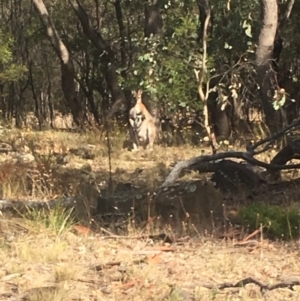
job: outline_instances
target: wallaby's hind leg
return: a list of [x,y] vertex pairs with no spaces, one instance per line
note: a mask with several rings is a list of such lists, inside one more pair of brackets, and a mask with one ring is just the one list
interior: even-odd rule
[[149,143],[146,148],[147,150],[152,151],[153,151],[153,143]]
[[132,142],[132,151],[138,151],[139,149],[137,138],[137,135],[132,127],[130,127],[130,138]]
[[136,143],[133,143],[133,147],[132,151],[134,152],[139,151],[139,148]]
[[154,143],[156,136],[156,128],[154,127],[150,127],[148,130],[147,134],[148,142],[147,149],[149,150],[153,150]]
[[132,140],[133,146],[132,152],[133,151],[139,151],[139,144],[137,135],[134,133],[135,134]]

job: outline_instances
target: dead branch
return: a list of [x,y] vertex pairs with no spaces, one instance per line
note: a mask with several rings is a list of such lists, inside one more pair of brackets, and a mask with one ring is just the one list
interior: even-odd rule
[[65,208],[71,208],[75,206],[76,206],[76,198],[74,197],[65,197],[67,198],[59,199],[54,199],[45,201],[41,200],[24,201],[16,200],[10,200],[0,199],[0,214],[6,211],[13,211],[17,213],[20,213],[26,211],[35,209],[36,210],[44,209],[48,210],[49,209],[56,208],[57,206],[61,206]]
[[[241,159],[253,165],[265,168],[270,171],[276,171],[300,168],[300,164],[284,165],[290,160],[294,158],[296,159],[300,158],[300,150],[299,141],[295,140],[288,146],[279,152],[273,159],[270,164],[266,163],[254,158],[254,156],[266,151],[269,149],[269,145],[277,139],[287,134],[296,128],[300,127],[300,120],[296,121],[279,132],[271,136],[261,140],[254,144],[247,147],[247,151],[243,152],[239,151],[231,151],[223,153],[195,157],[187,160],[178,162],[167,177],[161,187],[172,185],[180,176],[183,170],[189,169],[190,170],[196,170],[199,172],[215,171],[217,166],[212,163],[213,161],[231,158]],[[256,151],[256,148],[266,143],[268,144],[261,150]],[[202,166],[204,162],[206,165]]]
[[[286,127],[277,133],[271,136],[260,140],[254,144],[247,147],[247,151],[248,151],[254,155],[256,155],[268,150],[270,144],[274,142],[275,140],[280,138],[285,135],[289,133],[293,130],[300,127],[300,120],[296,120],[296,121]],[[264,147],[263,150],[257,151],[255,151],[255,149],[264,144],[267,143],[267,146]]]
[[187,160],[178,162],[167,177],[161,186],[162,187],[168,186],[175,182],[179,177],[181,173],[184,169],[196,170],[200,170],[199,166],[203,163],[218,160],[232,158],[242,159],[253,165],[259,166],[264,168],[268,170],[285,170],[297,168],[300,168],[300,164],[283,165],[271,164],[266,163],[254,158],[251,153],[247,152],[233,151],[228,152],[211,155],[195,157]]
[[294,140],[285,147],[278,152],[271,161],[270,165],[271,164],[285,164],[292,159],[300,159],[300,139],[295,139],[297,140]]
[[256,240],[249,240],[245,241],[240,241],[232,245],[235,247],[246,247],[252,249],[252,250],[257,248],[259,247],[261,243]]
[[260,228],[256,230],[244,238],[243,241],[246,242],[251,238],[257,235],[258,233],[259,235],[262,231],[262,228]]
[[272,290],[280,288],[288,288],[293,291],[293,286],[300,285],[300,280],[295,280],[293,279],[282,282],[272,285],[265,284],[251,277],[248,277],[235,283],[225,282],[220,284],[214,285],[216,284],[203,284],[200,286],[210,289],[215,289],[215,288],[219,289],[232,288],[243,287],[248,284],[252,283],[260,287],[261,292],[271,291]]
[[[105,270],[103,269],[108,269],[114,266],[119,266],[124,262],[118,261],[114,262],[110,262],[103,264],[102,264],[95,266],[95,270],[98,271]],[[145,263],[145,259],[146,258],[142,259],[135,260],[131,263],[135,264],[133,265],[138,264]]]
[[148,239],[155,240],[162,240],[166,243],[172,243],[180,241],[164,233],[159,233],[161,234],[151,235],[146,235],[132,236],[134,237],[129,236],[113,235],[107,236],[103,236],[102,239],[116,239],[133,240],[144,240]]

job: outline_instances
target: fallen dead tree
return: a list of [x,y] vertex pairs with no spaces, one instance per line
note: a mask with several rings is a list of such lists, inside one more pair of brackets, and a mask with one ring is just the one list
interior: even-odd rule
[[[180,176],[184,170],[194,170],[200,172],[214,172],[219,168],[217,160],[233,158],[243,160],[249,163],[250,165],[264,168],[270,172],[300,168],[300,164],[296,164],[286,165],[287,162],[293,159],[300,159],[300,139],[296,139],[290,143],[277,154],[270,163],[268,163],[258,160],[255,156],[269,150],[276,140],[288,134],[292,131],[300,127],[300,120],[298,120],[293,123],[278,133],[270,137],[261,140],[252,145],[248,146],[246,152],[238,151],[232,151],[210,155],[196,157],[183,161],[178,162],[174,167],[161,186],[162,187],[171,186]],[[214,162],[214,164],[209,165],[210,162]],[[258,148],[262,146],[259,150]]]
[[[255,171],[255,167],[263,168],[273,178],[280,179],[280,171],[300,168],[300,164],[285,165],[288,161],[300,158],[300,139],[295,139],[277,153],[270,163],[264,162],[254,157],[269,150],[276,140],[300,127],[300,120],[298,120],[287,127],[280,132],[270,137],[261,140],[252,145],[248,146],[245,152],[239,151],[231,151],[222,153],[196,157],[183,161],[177,163],[173,168],[163,183],[156,192],[155,199],[157,207],[159,213],[164,212],[168,215],[170,213],[174,216],[173,210],[181,217],[188,216],[192,213],[197,216],[196,220],[203,220],[203,209],[207,208],[209,195],[210,197],[212,192],[207,192],[197,181],[178,184],[178,178],[186,172],[195,171],[202,173],[210,172],[214,174],[211,179],[221,191],[235,194],[242,186],[244,198],[254,198],[270,192],[273,194],[271,200],[275,204],[284,199],[287,188],[291,188],[296,187],[299,183],[298,179],[276,183],[270,183],[264,179]],[[214,212],[220,212],[220,200],[217,196],[212,197],[216,200],[213,204],[215,207]],[[190,200],[199,203],[198,206],[189,206]],[[207,212],[204,219],[209,220],[210,216]],[[217,214],[222,220],[223,214]],[[239,159],[239,162],[228,159]],[[194,187],[193,191],[186,187]],[[222,198],[221,205],[225,204]],[[213,211],[209,206],[207,210]],[[273,195],[277,193],[277,198]]]
[[24,201],[20,200],[6,200],[4,199],[0,200],[0,212],[8,212],[21,214],[29,210],[35,209],[36,210],[49,210],[62,206],[67,209],[76,206],[76,198],[74,197],[67,197],[65,198],[59,198],[46,201],[33,200],[33,201],[28,200]]

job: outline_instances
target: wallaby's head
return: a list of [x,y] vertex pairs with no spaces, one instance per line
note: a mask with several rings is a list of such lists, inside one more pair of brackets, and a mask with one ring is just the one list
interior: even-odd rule
[[143,91],[140,89],[136,91],[134,89],[132,92],[133,95],[136,99],[136,103],[141,103],[142,101],[142,97]]

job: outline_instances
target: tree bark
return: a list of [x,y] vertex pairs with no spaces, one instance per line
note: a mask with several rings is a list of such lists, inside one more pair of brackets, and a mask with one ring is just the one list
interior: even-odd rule
[[[145,2],[145,8],[144,13],[145,17],[144,30],[144,35],[146,38],[150,38],[152,34],[152,36],[159,39],[163,36],[163,23],[161,14],[160,10],[161,4],[158,0],[149,0]],[[156,95],[152,94],[151,96],[150,111],[155,121],[155,125],[159,128],[161,127],[160,122],[159,101]],[[150,46],[151,48],[151,44],[147,44]]]
[[[202,38],[202,52],[201,65],[199,69],[193,69],[197,80],[198,88],[198,93],[203,107],[202,112],[204,128],[206,129],[207,134],[209,138],[213,153],[216,153],[218,146],[215,135],[215,133],[211,126],[211,117],[212,115],[209,109],[208,102],[210,94],[211,94],[210,89],[210,79],[208,79],[207,68],[207,61],[208,36],[209,34],[208,29],[210,22],[211,14],[211,10],[210,5],[208,0],[198,2],[200,3],[199,10],[199,15],[203,9],[205,12],[205,19],[203,24]],[[214,98],[213,101],[217,101]]]
[[48,37],[60,61],[61,65],[61,83],[64,96],[70,109],[74,119],[74,121],[78,126],[82,124],[81,108],[79,103],[75,96],[75,74],[73,62],[69,52],[67,48],[61,39],[56,29],[42,0],[33,0],[33,3],[38,13],[40,19],[46,29]]
[[293,8],[295,1],[296,0],[290,0],[286,7],[285,11],[283,13],[279,12],[279,15],[281,15],[279,19],[279,23],[277,29],[276,36],[274,44],[273,54],[274,64],[274,68],[277,73],[279,72],[279,64],[280,56],[282,52],[283,48],[283,43],[282,32],[286,24],[286,23],[289,18]]
[[[126,36],[126,32],[123,20],[123,16],[121,4],[121,0],[116,0],[114,4],[115,6],[116,17],[117,19],[119,29],[120,39],[120,50],[122,67],[124,67],[126,64],[126,41],[125,43]],[[127,74],[123,71],[122,70],[123,74],[121,75],[125,76]]]
[[277,80],[276,75],[272,67],[273,61],[273,54],[274,46],[278,24],[278,9],[277,0],[261,0],[261,2],[263,25],[260,32],[257,51],[256,52],[257,76],[257,81],[260,85],[259,93],[262,103],[262,105],[266,120],[266,124],[271,132],[277,132],[280,128],[280,110],[275,111],[272,104],[272,99],[274,94],[274,90],[277,88]]
[[[204,28],[205,21],[207,17],[207,7],[209,7],[209,5],[208,0],[197,0],[197,2],[199,13],[199,21],[198,38],[198,42],[200,42],[202,40]],[[208,26],[207,31],[209,35],[212,35],[213,27],[213,14],[211,10],[210,14],[211,12],[210,20]]]
[[160,4],[158,0],[149,0],[145,5],[145,25],[144,29],[145,37],[150,37],[152,33],[153,35],[154,36],[162,36],[163,32],[163,23],[162,18],[160,12]]

